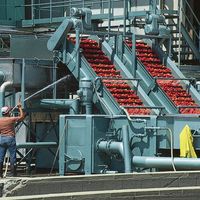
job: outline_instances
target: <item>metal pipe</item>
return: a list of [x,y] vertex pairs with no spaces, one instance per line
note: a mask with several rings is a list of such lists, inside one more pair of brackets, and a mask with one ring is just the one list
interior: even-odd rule
[[34,19],[35,15],[34,10],[34,0],[31,0],[31,18],[33,22],[33,26],[34,24]]
[[126,125],[122,127],[123,133],[123,142],[119,142],[112,140],[106,141],[102,139],[99,139],[101,140],[97,142],[97,149],[102,152],[104,152],[109,155],[110,154],[120,154],[124,160],[125,171],[126,173],[130,173],[131,171],[131,152],[128,144],[129,139],[128,132],[128,126]]
[[5,103],[5,98],[4,95],[5,97],[5,92],[6,88],[13,85],[13,82],[11,81],[7,81],[3,83],[0,87],[0,107],[3,107]]
[[145,129],[154,130],[167,130],[169,132],[170,136],[170,148],[171,160],[172,166],[174,171],[176,171],[176,168],[174,162],[174,155],[173,151],[174,147],[174,139],[173,134],[170,128],[166,127],[145,127]]
[[[159,169],[168,168],[172,169],[172,159],[169,157],[153,157],[137,156],[133,156],[132,161],[132,162],[135,167],[152,168],[157,168]],[[174,164],[177,170],[178,169],[191,169],[195,170],[200,169],[200,159],[196,158],[174,158]]]
[[136,78],[136,68],[137,70],[136,61],[136,38],[135,33],[132,33],[132,72],[133,78]]
[[85,105],[86,113],[87,114],[92,114],[92,103],[88,103]]
[[104,152],[108,154],[116,153],[122,155],[120,156],[124,157],[123,148],[123,144],[122,142],[118,142],[111,140],[108,141],[102,140],[98,142],[97,143],[97,149],[102,152]]
[[[53,82],[57,81],[56,80],[57,74],[56,66],[57,68],[57,62],[55,61],[55,57],[53,60],[53,64],[52,77]],[[57,87],[58,86],[54,85],[53,90],[53,98],[56,99],[57,93]]]
[[21,86],[21,98],[22,106],[24,107],[25,92],[25,71],[26,65],[24,57],[22,60],[22,71]]
[[76,42],[75,46],[76,52],[76,67],[78,74],[78,78],[80,78],[80,29],[78,26],[75,28],[76,38]]
[[50,0],[49,5],[50,9],[49,9],[50,23],[52,23],[52,0]]
[[7,81],[3,83],[0,87],[0,92],[5,92],[5,89],[8,87],[13,85],[13,82],[11,81]]
[[70,109],[70,114],[79,114],[79,99],[74,99],[71,104]]
[[156,14],[157,4],[157,0],[150,0],[149,3],[149,10],[154,14]]
[[124,6],[123,4],[124,8],[124,17],[123,22],[124,20],[124,26],[123,35],[127,34],[126,33],[126,27],[127,13],[127,0],[124,0]]
[[110,39],[110,35],[111,25],[111,0],[109,0],[108,3],[108,39]]
[[178,34],[179,38],[178,39],[178,50],[179,48],[178,55],[178,67],[180,67],[181,61],[181,52],[180,54],[181,50],[180,52],[181,44],[181,35],[182,37],[181,32],[181,26],[183,18],[182,7],[182,0],[180,0],[179,3],[179,13],[178,24],[179,22],[178,26],[179,24],[178,32],[179,30]]
[[125,112],[127,119],[131,122],[136,122],[141,123],[142,122],[146,124],[147,124],[147,120],[145,119],[137,118],[136,120],[135,118],[133,119],[132,120],[127,110],[122,106],[119,107]]
[[129,136],[128,127],[127,125],[123,125],[122,127],[123,141],[124,157],[125,173],[131,173],[131,151],[129,145]]
[[70,109],[70,114],[77,114],[79,113],[79,109],[77,108],[79,108],[78,104],[79,100],[77,99],[42,99],[44,100],[40,100],[40,106],[50,108],[48,107],[55,108],[65,108]]

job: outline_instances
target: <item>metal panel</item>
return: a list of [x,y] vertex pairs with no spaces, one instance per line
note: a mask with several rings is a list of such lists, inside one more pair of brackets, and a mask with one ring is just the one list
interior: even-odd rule
[[[50,75],[50,71],[48,68],[44,68],[39,65],[37,65],[37,62],[29,62],[29,64],[26,64],[25,71],[25,87],[26,89],[33,88],[41,88],[42,86],[46,86],[50,81],[51,80]],[[5,75],[5,80],[3,81],[13,81],[13,85],[15,88],[19,88],[21,86],[22,74],[21,69],[22,71],[22,62],[21,60],[11,59],[0,59],[0,71],[2,71]]]
[[49,38],[47,37],[43,37],[37,38],[33,36],[29,37],[25,36],[14,36],[16,37],[11,37],[11,51],[10,56],[14,58],[29,58],[46,59],[52,59],[53,57],[53,53],[48,50],[47,47],[47,42]]
[[24,8],[20,6],[23,5],[24,1],[22,0],[1,0],[0,9],[0,14],[1,12],[0,19],[0,24],[3,25],[16,25],[16,22],[20,20],[24,19]]
[[[53,163],[55,168],[58,168],[58,161],[56,158],[55,163],[54,163],[57,147],[51,147],[47,148],[47,145],[45,148],[41,146],[41,149],[39,146],[37,149],[33,149],[36,151],[36,168],[46,168],[50,169],[53,167]],[[36,142],[54,142],[58,143],[58,136],[55,132],[56,129],[58,132],[58,127],[56,127],[52,129],[52,124],[50,123],[36,123],[35,129],[36,131]]]
[[[189,116],[182,116],[178,115],[170,116],[150,116],[132,117],[132,121],[127,120],[125,116],[88,115],[87,115],[60,115],[60,153],[59,157],[60,165],[60,175],[64,175],[65,172],[81,172],[89,174],[92,173],[100,173],[100,171],[107,169],[113,171],[124,172],[124,162],[122,157],[115,152],[114,155],[110,147],[113,142],[122,142],[122,127],[127,125],[129,134],[129,144],[133,155],[138,156],[154,156],[159,154],[158,150],[161,149],[170,150],[171,142],[174,143],[174,149],[179,149],[180,142],[179,141],[179,136],[181,131],[187,123],[192,130],[199,131],[200,118]],[[104,152],[99,151],[98,146],[102,141],[107,142],[106,148],[108,149]],[[196,147],[198,149],[200,145],[198,137],[194,138]],[[171,129],[173,136],[173,140],[171,140],[169,132],[167,129]],[[67,163],[67,167],[65,168],[65,163]]]

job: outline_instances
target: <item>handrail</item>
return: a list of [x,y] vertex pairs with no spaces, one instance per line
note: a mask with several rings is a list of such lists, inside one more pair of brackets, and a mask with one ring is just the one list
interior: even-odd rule
[[[199,35],[195,29],[192,23],[191,22],[191,21],[188,17],[183,9],[181,10],[184,15],[185,18],[187,22],[190,26],[190,27],[193,31],[195,35],[198,40],[200,39]],[[193,11],[193,10],[189,4],[187,0],[183,0],[185,4],[187,7],[188,10],[189,8],[189,12],[192,14],[193,18],[194,19],[195,19],[198,26],[200,27],[200,22],[197,17]],[[192,39],[194,39],[193,37]]]
[[196,20],[196,21],[200,27],[200,22],[197,17],[193,11],[193,10],[189,4],[187,0],[185,0],[185,2],[189,8],[193,16]]
[[[192,23],[185,10],[189,10],[190,13],[196,24],[198,28],[200,27],[200,22],[194,12],[191,6],[189,5],[188,0],[179,0],[178,2],[179,14],[178,23],[174,23],[176,22],[172,19],[171,20],[174,25],[176,24],[180,26],[176,29],[179,30],[178,35],[175,36],[178,36],[179,40],[177,41],[179,45],[178,48],[179,49],[181,48],[181,35],[183,35],[182,32],[182,26],[187,29],[188,35],[187,37],[191,39],[192,42],[193,40],[193,47],[191,46],[192,44],[189,44],[187,40],[184,35],[183,37],[185,41],[188,45],[188,48],[192,50],[191,54],[197,58],[198,60],[198,58],[195,53],[193,48],[195,47],[196,45],[197,50],[197,52],[200,46],[200,29],[197,30],[193,24]],[[181,58],[181,54],[179,50],[178,52],[178,62],[180,66]],[[162,7],[167,10],[169,10],[169,8],[165,5]],[[192,34],[189,34],[190,29],[192,32]],[[185,19],[184,23],[182,23],[182,20]],[[172,34],[172,38],[173,37],[176,35]],[[184,7],[183,9],[183,5],[185,5]]]
[[[182,13],[183,13],[185,18],[190,26],[190,27],[193,31],[198,39],[199,37],[199,35],[194,28],[194,27],[190,20],[183,9],[182,8]],[[199,24],[199,26],[200,26],[200,25]]]

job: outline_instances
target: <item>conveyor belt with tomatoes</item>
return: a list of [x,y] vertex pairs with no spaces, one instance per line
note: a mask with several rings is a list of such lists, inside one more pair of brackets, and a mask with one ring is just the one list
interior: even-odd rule
[[[128,113],[131,115],[137,114],[138,115],[145,115],[150,114],[150,110],[146,108],[140,108],[144,106],[144,105],[142,101],[133,89],[128,85],[127,81],[123,80],[122,81],[122,76],[120,75],[120,71],[116,70],[115,66],[113,64],[105,54],[104,54],[99,45],[95,40],[88,39],[86,38],[82,38],[81,40],[80,47],[83,51],[83,54],[86,59],[90,65],[97,75],[99,77],[104,77],[102,80],[104,84],[117,102],[122,106],[129,106],[132,108],[127,108]],[[109,80],[107,79],[105,78],[109,78]],[[111,79],[113,78],[114,80]],[[115,79],[120,79],[118,80]]]
[[[192,98],[190,94],[182,87],[179,80],[173,80],[171,79],[175,78],[172,74],[171,69],[170,69],[164,65],[163,66],[161,61],[152,49],[152,48],[143,42],[136,42],[136,51],[137,57],[142,63],[151,76],[153,77],[166,78],[164,79],[170,78],[167,80],[159,80],[158,78],[157,82],[159,85],[169,98],[174,104],[174,105],[178,107],[179,105],[180,109],[179,112],[182,114],[200,114],[200,109],[198,108],[193,108],[194,106],[199,107],[198,106]],[[127,40],[126,43],[131,49],[132,45],[131,41]],[[184,107],[189,107],[187,108],[183,108]]]

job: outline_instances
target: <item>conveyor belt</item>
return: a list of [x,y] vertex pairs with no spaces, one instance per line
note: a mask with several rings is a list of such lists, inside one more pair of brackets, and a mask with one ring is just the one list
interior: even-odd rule
[[[194,108],[199,106],[192,98],[190,94],[182,87],[179,80],[172,80],[176,78],[172,75],[171,69],[164,65],[163,65],[161,61],[156,54],[151,48],[151,47],[146,44],[142,42],[137,42],[136,45],[137,57],[142,63],[145,67],[146,69],[152,77],[162,78],[169,79],[167,80],[159,80],[158,78],[157,82],[160,87],[165,93],[173,103],[175,106],[180,107],[179,112],[182,114],[200,114],[200,109],[198,108]],[[132,48],[132,45],[131,41],[127,40],[126,42],[129,47]],[[180,108],[182,107],[189,107],[187,108]]]
[[[146,108],[140,108],[144,105],[142,101],[133,89],[128,85],[127,81],[123,80],[122,76],[120,75],[120,71],[116,69],[114,65],[104,53],[101,49],[98,43],[94,40],[89,39],[85,38],[81,38],[80,48],[82,48],[83,52],[82,52],[87,61],[95,72],[98,78],[99,77],[103,77],[103,82],[106,87],[120,106],[129,106],[132,108],[127,108],[128,113],[131,115],[137,114],[138,115],[145,115],[150,114],[150,110]],[[74,40],[71,41],[75,42]],[[110,79],[105,79],[108,78]],[[115,80],[118,79],[120,80]],[[133,107],[135,106],[136,108]]]

